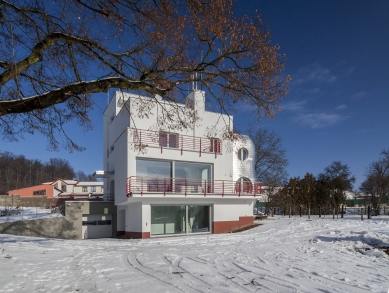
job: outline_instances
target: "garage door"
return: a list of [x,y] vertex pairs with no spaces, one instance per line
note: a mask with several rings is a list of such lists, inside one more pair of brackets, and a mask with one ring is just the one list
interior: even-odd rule
[[86,239],[107,238],[112,238],[112,214],[95,214],[93,215],[82,215],[82,239]]

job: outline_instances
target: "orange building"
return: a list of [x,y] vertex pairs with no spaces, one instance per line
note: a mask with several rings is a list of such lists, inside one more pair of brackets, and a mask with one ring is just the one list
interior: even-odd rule
[[[12,190],[8,191],[8,195],[12,195],[17,194],[21,196],[19,197],[24,197],[43,196],[47,196],[47,198],[53,198],[55,193],[55,188],[53,185],[49,184],[43,184],[39,185],[30,187]],[[57,194],[60,193],[60,189],[59,191],[58,189]]]

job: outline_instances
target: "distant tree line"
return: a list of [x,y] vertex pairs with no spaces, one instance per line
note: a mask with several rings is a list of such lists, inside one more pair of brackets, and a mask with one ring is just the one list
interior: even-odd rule
[[81,171],[75,172],[73,168],[67,160],[58,158],[52,158],[47,162],[42,162],[36,159],[28,159],[21,155],[15,155],[9,152],[0,152],[0,194],[5,194],[10,190],[23,188],[41,184],[45,182],[50,182],[59,178],[64,179],[75,179],[83,181],[96,181],[92,175],[88,175]]
[[[317,176],[307,172],[303,178],[297,177],[288,178],[286,170],[288,163],[286,156],[286,151],[283,146],[280,138],[275,132],[265,129],[259,129],[249,128],[247,132],[254,144],[255,148],[254,166],[257,180],[263,183],[266,188],[267,200],[266,207],[278,207],[283,209],[300,207],[311,208],[320,206],[325,207],[337,208],[346,202],[346,192],[352,192],[355,178],[351,173],[349,167],[339,161],[335,161],[323,170],[325,171]],[[363,205],[371,205],[375,214],[378,215],[382,204],[389,204],[389,149],[384,149],[380,154],[378,160],[372,162],[367,168],[365,174],[365,179],[359,188],[359,192],[354,192],[354,196],[360,197]]]
[[315,177],[312,173],[307,173],[303,178],[297,177],[291,177],[283,187],[269,187],[268,200],[268,206],[276,206],[285,209],[290,207],[294,209],[299,207],[310,208],[321,206],[338,209],[340,205],[344,203],[346,199],[346,192],[352,190],[353,184],[355,182],[355,178],[351,173],[349,167],[339,161],[334,161],[331,165],[325,168],[324,172]]

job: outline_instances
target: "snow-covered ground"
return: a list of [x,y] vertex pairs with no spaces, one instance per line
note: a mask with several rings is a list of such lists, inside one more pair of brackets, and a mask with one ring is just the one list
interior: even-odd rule
[[22,237],[0,234],[0,292],[383,292],[387,293],[389,289],[389,255],[376,247],[389,247],[389,216],[384,216],[362,221],[358,216],[349,216],[345,219],[334,220],[328,216],[323,219],[293,217],[276,217],[263,221],[261,226],[241,233],[134,240],[109,239],[80,241]]
[[5,212],[6,208],[8,207],[0,206],[0,214],[2,211],[6,214],[4,216],[0,216],[0,223],[6,222],[10,222],[26,220],[31,220],[41,218],[55,217],[62,216],[58,211],[52,213],[51,209],[45,209],[37,207],[23,207],[19,209],[13,208],[11,208],[9,212]]

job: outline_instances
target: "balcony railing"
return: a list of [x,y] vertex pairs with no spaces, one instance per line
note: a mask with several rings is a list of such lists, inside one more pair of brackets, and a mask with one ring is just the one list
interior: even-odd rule
[[220,195],[224,198],[224,195],[251,196],[262,195],[262,183],[258,182],[238,181],[214,180],[179,178],[149,177],[132,176],[128,178],[126,184],[127,197],[133,196],[133,194],[141,194],[139,195],[155,193],[165,195],[168,194],[175,194],[196,195],[196,194],[205,196],[210,195]]
[[222,153],[222,148],[221,141],[216,138],[211,138],[182,135],[177,133],[163,132],[152,131],[136,129],[131,129],[132,132],[133,142],[148,147],[157,147],[161,149],[161,153],[165,149],[177,149],[181,151],[181,156],[183,153],[183,151],[194,151],[199,152],[201,157],[201,153],[214,153],[216,157],[217,155]]

